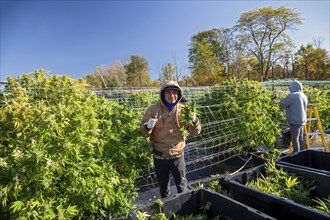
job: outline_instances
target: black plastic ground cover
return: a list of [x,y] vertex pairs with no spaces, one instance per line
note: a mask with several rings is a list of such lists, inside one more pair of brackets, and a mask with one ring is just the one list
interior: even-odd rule
[[311,170],[316,172],[320,172],[325,174],[330,175],[330,152],[321,151],[321,150],[308,149],[302,151],[285,156],[276,160],[276,163],[294,167],[306,169]]
[[[278,219],[284,219],[315,220],[329,220],[330,216],[289,200],[284,199],[246,186],[245,184],[250,181],[254,180],[262,175],[266,176],[265,171],[266,165],[262,165],[246,171],[241,172],[231,176],[227,176],[223,179],[229,187],[233,198],[238,201],[252,207]],[[300,176],[305,179],[314,180],[317,187],[312,193],[312,196],[316,196],[320,198],[326,198],[330,193],[330,178],[328,175],[308,170],[277,164],[277,168],[281,167],[285,170]]]
[[[178,194],[172,197],[163,200],[163,206],[162,211],[169,219],[173,218],[174,214],[177,216],[184,216],[192,214],[202,214],[202,209],[209,201],[210,205],[210,209],[206,212],[208,219],[212,219],[213,217],[220,216],[220,219],[243,220],[253,220],[276,219],[257,210],[247,206],[241,203],[230,198],[215,192],[204,189],[195,189],[184,193]],[[155,214],[160,212],[159,205],[155,202],[146,205],[131,211],[129,215],[130,219],[136,220],[138,219],[136,215],[137,211],[148,213],[151,217]]]

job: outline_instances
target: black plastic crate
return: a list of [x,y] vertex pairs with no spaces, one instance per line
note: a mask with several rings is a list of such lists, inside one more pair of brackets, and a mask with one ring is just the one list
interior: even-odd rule
[[[265,170],[267,165],[262,165],[252,169],[238,173],[234,175],[225,177],[224,180],[230,189],[231,194],[234,199],[238,201],[263,212],[269,215],[279,219],[319,220],[330,220],[330,215],[328,215],[289,200],[284,199],[246,186],[247,182],[254,180],[262,175],[266,176]],[[284,170],[295,174],[305,179],[313,180],[315,181],[316,189],[312,192],[313,196],[316,196],[320,198],[326,198],[330,193],[330,176],[325,174],[284,165],[276,164],[277,168],[283,167]]]
[[260,157],[257,157],[258,153],[256,151],[255,153],[241,154],[231,156],[219,162],[212,166],[210,166],[210,169],[212,169],[213,173],[209,173],[209,175],[202,178],[198,178],[197,180],[191,180],[187,174],[188,180],[189,180],[188,184],[189,188],[193,188],[208,187],[211,182],[218,180],[220,181],[221,186],[225,188],[224,177],[241,171],[250,169],[266,163],[266,160],[260,159]]
[[[262,157],[262,155],[263,153],[266,154],[268,153],[271,154],[271,150],[270,152],[262,152],[251,153],[254,165],[255,163],[256,165],[255,167],[266,163],[272,159],[266,157]],[[282,152],[280,156],[280,158],[281,158],[287,155],[288,154],[286,154]],[[279,159],[278,157],[277,161]]]
[[323,173],[330,175],[330,152],[327,152],[318,150],[314,150],[310,149],[311,150],[305,150],[298,152],[282,157],[277,160],[276,159],[276,163],[286,165],[310,170]]
[[[177,216],[183,216],[193,214],[201,214],[201,208],[209,202],[211,205],[210,210],[207,211],[207,215],[209,219],[216,216],[221,216],[221,219],[244,220],[253,220],[276,219],[257,210],[225,196],[215,192],[204,189],[197,189],[195,190],[191,190],[184,193],[178,194],[172,197],[162,200],[164,204],[162,213],[163,212],[169,219],[173,218],[174,214]],[[150,204],[136,209],[131,211],[129,215],[129,218],[134,220],[138,219],[136,215],[137,211],[143,212],[147,212],[151,216],[159,211],[158,203],[154,202]]]

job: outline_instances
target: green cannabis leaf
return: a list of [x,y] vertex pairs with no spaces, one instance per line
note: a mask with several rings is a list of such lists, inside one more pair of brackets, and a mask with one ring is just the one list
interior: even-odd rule
[[199,116],[199,112],[197,109],[197,107],[195,101],[190,102],[192,103],[182,105],[180,116],[180,123],[181,125],[180,130],[182,133],[183,137],[187,137],[189,133],[188,134],[187,127],[189,125],[193,125],[193,121],[191,117],[193,115]]

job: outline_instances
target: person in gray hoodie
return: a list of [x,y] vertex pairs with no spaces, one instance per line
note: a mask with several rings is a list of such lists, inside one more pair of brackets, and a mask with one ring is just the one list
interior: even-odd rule
[[290,84],[289,88],[290,92],[284,99],[280,101],[280,107],[286,108],[286,117],[290,126],[291,139],[293,146],[293,152],[297,152],[306,148],[306,145],[304,137],[304,126],[307,120],[307,111],[308,97],[304,94],[302,85],[299,81],[295,81]]

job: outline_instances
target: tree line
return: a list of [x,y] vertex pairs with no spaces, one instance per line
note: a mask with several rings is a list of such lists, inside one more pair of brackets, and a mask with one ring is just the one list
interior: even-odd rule
[[261,81],[289,78],[295,78],[307,80],[330,80],[330,60],[329,51],[320,47],[323,39],[313,39],[313,43],[302,44],[297,51],[294,43],[287,32],[296,30],[303,20],[300,13],[293,9],[282,6],[277,8],[270,7],[258,8],[241,14],[233,27],[223,27],[200,31],[191,37],[188,52],[189,64],[188,68],[181,68],[177,65],[175,56],[156,71],[160,74],[157,80],[152,81],[149,72],[148,60],[144,57],[139,55],[131,55],[130,60],[124,62],[118,61],[111,65],[99,65],[91,74],[84,77],[93,88],[134,87],[158,87],[160,82],[171,79],[177,81],[186,86],[211,86],[219,83],[224,80],[234,78]]

